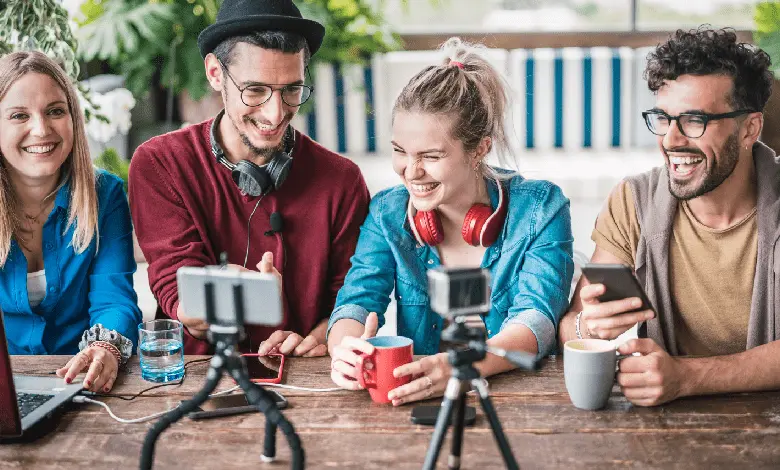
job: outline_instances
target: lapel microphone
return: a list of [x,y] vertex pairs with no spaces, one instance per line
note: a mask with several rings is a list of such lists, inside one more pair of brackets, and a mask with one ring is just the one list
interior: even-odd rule
[[283,230],[283,220],[281,215],[277,212],[273,212],[270,216],[270,223],[271,229],[263,233],[267,236],[271,236],[277,233],[281,233]]

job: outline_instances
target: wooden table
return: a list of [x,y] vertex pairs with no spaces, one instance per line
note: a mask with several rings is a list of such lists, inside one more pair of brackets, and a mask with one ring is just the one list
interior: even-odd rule
[[[596,412],[580,411],[571,405],[564,384],[561,358],[549,360],[539,373],[513,372],[490,378],[491,395],[521,468],[707,468],[780,468],[780,393],[743,394],[680,400],[658,408],[635,408],[615,389],[606,409]],[[283,390],[291,405],[285,413],[301,436],[309,469],[420,469],[433,429],[410,424],[411,405],[396,408],[372,404],[366,392],[317,393]],[[76,405],[58,420],[55,430],[32,443],[0,445],[0,468],[54,469],[69,468],[92,469],[137,468],[141,445],[150,423],[127,425],[114,422],[101,407],[95,405]],[[289,451],[281,434],[278,438],[278,462],[264,465],[260,461],[264,419],[261,414],[246,414],[232,417],[195,422],[186,418],[165,431],[157,445],[155,468],[289,468]],[[153,390],[148,397],[126,402],[116,398],[103,398],[121,418],[136,418],[169,408],[192,395],[202,385],[208,363],[191,364],[185,384]],[[463,468],[476,469],[504,467],[484,416],[478,407],[477,424],[464,433]],[[331,387],[328,358],[290,359],[286,364],[285,384],[313,387]],[[14,371],[30,374],[45,374],[66,361],[65,357],[14,356]],[[132,394],[150,386],[140,378],[137,358],[133,358],[129,372],[121,375],[112,393]],[[447,441],[439,459],[439,468],[445,468],[449,445]],[[233,386],[229,379],[223,379],[220,390]]]

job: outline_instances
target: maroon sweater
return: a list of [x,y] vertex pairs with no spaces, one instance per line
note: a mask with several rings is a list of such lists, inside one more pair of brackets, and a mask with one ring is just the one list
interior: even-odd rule
[[[275,267],[282,273],[285,309],[284,323],[277,327],[246,326],[249,341],[242,344],[242,349],[255,348],[276,329],[291,330],[305,336],[321,321],[330,315],[338,292],[350,267],[350,259],[355,249],[360,227],[367,213],[370,196],[357,164],[326,149],[297,131],[291,170],[281,187],[265,196],[251,220],[251,239],[247,268],[254,269],[265,251],[273,251]],[[242,195],[233,181],[229,170],[217,162],[211,151],[209,133],[211,120],[148,140],[135,151],[130,168],[129,193],[131,212],[140,246],[149,264],[148,274],[151,288],[159,304],[158,316],[177,318],[178,297],[176,271],[183,266],[217,265],[220,252],[227,251],[229,263],[243,265],[247,243],[247,221],[258,199]],[[185,334],[185,354],[205,354],[211,350],[208,343]],[[270,236],[264,234],[270,227],[270,215],[277,211],[283,219],[283,233]]]

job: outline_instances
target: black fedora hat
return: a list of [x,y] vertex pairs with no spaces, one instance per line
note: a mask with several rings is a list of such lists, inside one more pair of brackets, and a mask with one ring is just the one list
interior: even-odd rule
[[325,32],[323,25],[313,20],[304,19],[292,0],[224,0],[217,14],[216,22],[203,30],[198,37],[198,44],[201,54],[204,58],[209,53],[222,41],[230,37],[261,31],[282,31],[296,33],[305,38],[312,56],[322,44]]

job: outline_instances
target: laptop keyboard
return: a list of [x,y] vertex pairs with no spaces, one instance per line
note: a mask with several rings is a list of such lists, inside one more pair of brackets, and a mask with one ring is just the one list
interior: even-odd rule
[[20,413],[20,418],[23,418],[36,409],[54,397],[54,395],[32,394],[31,393],[21,393],[17,393],[17,400]]

